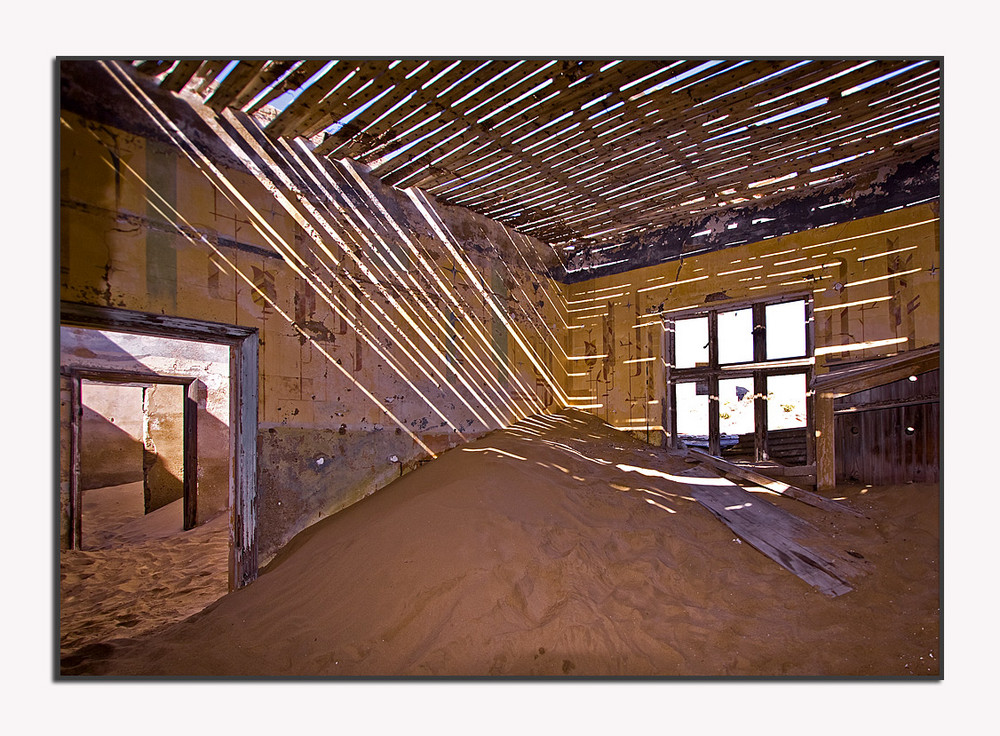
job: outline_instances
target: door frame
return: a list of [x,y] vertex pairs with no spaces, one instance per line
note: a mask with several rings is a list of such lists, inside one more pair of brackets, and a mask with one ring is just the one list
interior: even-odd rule
[[[258,328],[63,301],[60,305],[59,326],[88,328],[227,345],[230,355],[230,444],[233,454],[233,478],[229,497],[230,529],[229,589],[233,591],[252,582],[258,574],[257,503],[258,351]],[[75,381],[71,410],[75,417],[79,411],[79,381]],[[70,478],[78,477],[78,450],[73,450],[74,464]],[[185,434],[187,430],[187,404],[192,400],[190,386],[185,404]],[[69,440],[79,445],[78,427]],[[165,377],[157,377],[154,382],[167,382]],[[129,380],[135,381],[137,376],[130,374]],[[71,497],[79,491],[71,488]],[[81,375],[89,370],[79,369]]]
[[183,468],[182,473],[183,497],[183,530],[187,531],[195,527],[197,516],[197,397],[194,389],[197,378],[157,373],[148,373],[85,368],[71,368],[64,372],[71,382],[70,448],[71,457],[70,490],[70,548],[82,550],[82,489],[81,484],[82,384],[84,380],[117,385],[180,385],[184,387],[183,414]]

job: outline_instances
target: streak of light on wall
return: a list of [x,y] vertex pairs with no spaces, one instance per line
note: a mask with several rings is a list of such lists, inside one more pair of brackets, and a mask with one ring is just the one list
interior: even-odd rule
[[[353,300],[353,308],[364,313],[371,323],[403,348],[402,342],[394,339],[401,331],[389,315],[377,305],[370,307],[349,288],[360,283],[344,275],[338,267],[342,262],[326,243],[313,222],[319,222],[324,232],[360,269],[365,268],[372,283],[380,284],[379,274],[370,263],[362,262],[325,216],[302,196],[295,203],[280,191],[277,183],[271,180],[257,167],[248,167],[315,244],[309,251],[325,271],[321,277],[294,248],[287,244],[239,190],[170,120],[149,98],[126,77],[105,66],[111,75],[146,113],[174,142],[191,163],[207,177],[234,206],[240,206],[250,213],[252,226],[283,260],[385,363],[456,433],[457,427],[410,379],[407,370],[382,349],[375,334],[355,317],[346,303],[334,293],[327,281],[338,284]],[[442,373],[408,337],[403,337],[410,349],[404,348],[405,355],[434,386],[446,385],[471,411],[476,412],[462,394],[467,393],[485,407],[489,404],[467,378],[463,377],[464,392],[449,383]],[[400,315],[421,337],[428,352],[443,359],[445,355],[428,331],[428,319],[440,327],[442,314],[429,313],[418,318],[385,288],[382,292]],[[203,247],[208,247],[253,287],[252,280],[242,273],[204,237],[194,238],[189,235],[198,231],[174,210],[172,218],[164,212],[165,218],[176,223],[179,232]],[[280,314],[322,354],[354,383],[359,383],[282,310],[273,304],[276,312]],[[503,413],[519,415],[514,404],[507,400],[502,414],[497,403],[489,413],[498,427],[506,423]],[[398,424],[403,425],[369,390],[362,392]],[[268,155],[267,163],[285,186],[291,188],[291,180],[281,180],[279,164]],[[230,140],[229,147],[246,161],[248,157]],[[522,385],[520,395],[534,398],[534,394]],[[523,350],[527,347],[521,335],[514,335]],[[485,346],[490,344],[481,331],[478,336]],[[169,207],[157,194],[158,206]],[[550,375],[549,384],[558,390],[558,385]],[[361,232],[356,223],[350,218],[344,219]],[[525,351],[533,361],[538,361],[529,349]],[[482,416],[475,414],[483,424],[489,426]],[[228,119],[231,126],[240,121]],[[416,437],[404,426],[409,436]],[[455,303],[464,306],[452,295]]]

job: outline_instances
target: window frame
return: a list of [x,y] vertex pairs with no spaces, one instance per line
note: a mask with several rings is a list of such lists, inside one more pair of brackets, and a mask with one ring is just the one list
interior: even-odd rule
[[[719,408],[719,379],[753,378],[754,384],[755,463],[769,460],[767,445],[767,376],[806,374],[806,465],[814,462],[815,444],[813,393],[811,389],[815,369],[813,299],[812,292],[798,292],[759,300],[715,302],[709,305],[676,312],[664,317],[665,410],[664,423],[669,448],[679,449],[680,443],[677,431],[676,384],[692,381],[707,381],[709,398],[708,427],[709,454],[721,457],[721,438]],[[803,300],[805,313],[805,356],[798,358],[767,359],[766,306]],[[719,360],[718,317],[720,313],[732,312],[751,308],[752,320],[753,360],[722,364]],[[677,369],[674,338],[676,321],[700,317],[708,317],[708,365]]]

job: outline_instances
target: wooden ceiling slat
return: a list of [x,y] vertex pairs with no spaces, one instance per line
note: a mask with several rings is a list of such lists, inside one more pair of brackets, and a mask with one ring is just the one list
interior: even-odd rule
[[[703,69],[706,60],[625,60],[609,66],[607,60],[385,60],[344,60],[307,89],[267,126],[269,136],[313,138],[347,115],[367,105],[348,125],[325,136],[313,154],[351,158],[368,164],[385,183],[403,187],[418,186],[443,201],[459,204],[551,241],[589,247],[738,206],[760,206],[875,174],[886,164],[923,155],[940,145],[940,117],[929,117],[940,103],[940,65],[936,60],[908,69],[917,59],[876,60],[857,69],[864,59],[814,60],[807,63],[787,59],[725,60]],[[244,59],[207,100],[212,108],[243,107],[287,72],[293,61],[250,64]],[[194,78],[204,94],[228,61],[180,61],[161,86],[182,89]],[[253,112],[285,91],[297,89],[327,61],[307,60],[253,105]],[[908,70],[845,97],[840,93],[858,84],[902,69]],[[659,89],[654,88],[682,74],[690,75]],[[801,110],[804,105],[827,98],[826,104]]]
[[441,117],[441,113],[425,103],[411,113],[405,124],[399,126],[401,130],[377,144],[367,153],[361,156],[359,160],[377,170],[380,177],[384,177],[395,168],[392,159],[397,158],[402,150],[416,144],[420,139],[450,127],[453,121]]
[[[862,167],[865,163],[862,158],[878,159],[880,152],[893,149],[894,140],[864,139],[858,142],[834,147],[830,151],[797,161],[798,178],[788,183],[792,183],[805,177],[814,178],[830,175],[835,172]],[[751,167],[752,177],[755,181],[776,177],[788,172],[789,167],[786,161],[779,159],[769,163]],[[810,169],[816,166],[831,164],[853,156],[860,157],[851,162],[810,173]],[[870,150],[875,152],[866,156],[860,156]],[[896,140],[902,140],[905,136],[899,136]]]
[[[404,181],[427,164],[421,159],[429,150],[433,150],[445,137],[454,135],[454,130],[445,129],[436,136],[426,139],[408,151],[405,159],[385,173],[380,173],[390,185]],[[468,130],[458,136],[458,140],[467,139],[471,136],[494,140],[499,147],[521,158],[528,154],[511,142],[504,141],[497,130],[485,122],[481,124],[469,117],[464,117],[463,123],[469,126]],[[584,67],[589,66],[596,67],[597,62],[588,62],[584,65],[560,66],[560,71],[553,78],[554,82],[536,94],[547,95],[557,91],[562,92],[581,76],[598,70]],[[523,82],[512,88],[508,88],[503,94],[490,101],[489,109],[483,108],[484,115],[518,98],[538,84],[538,79]],[[563,179],[557,171],[551,170],[556,177],[562,179],[562,184],[570,191],[574,191],[569,179]],[[530,156],[534,166],[550,170],[546,164]],[[513,105],[497,117],[516,114],[517,108]],[[451,106],[438,105],[444,114],[452,115]],[[468,110],[475,110],[476,98],[466,101],[472,105]],[[532,105],[531,99],[522,101],[523,105]],[[572,77],[567,71],[577,72]],[[491,96],[483,95],[486,100]]]
[[[573,115],[566,119],[566,124],[584,121],[598,110],[597,106],[584,110],[579,110],[580,105],[607,94],[615,95],[620,85],[634,75],[641,75],[656,69],[661,64],[646,62],[624,62],[603,73],[599,71],[602,62],[586,62],[577,69],[577,73],[587,74],[588,78],[583,81],[573,85],[573,79],[564,75],[553,87],[560,90],[560,94],[553,102],[547,103],[550,107],[532,111],[531,123],[523,129],[516,132],[515,137],[528,133],[531,128],[540,129],[568,112]],[[509,122],[494,121],[491,126],[497,137],[504,138],[514,133],[514,129],[522,123],[523,119],[516,118]],[[498,118],[509,114],[517,108],[512,108]],[[550,91],[546,87],[545,94]]]
[[[408,160],[406,164],[385,175],[383,180],[393,186],[409,187],[416,176],[421,175],[430,168],[435,155],[440,153],[443,148],[453,148],[456,142],[460,143],[471,144],[480,138],[477,136],[466,136],[467,131],[456,128],[455,124],[447,124],[439,133],[451,134],[449,136],[442,138],[432,147],[424,149],[418,158]],[[444,171],[440,164],[434,164],[434,170],[438,172]]]
[[[418,79],[425,80],[430,78],[431,70],[426,68],[422,69],[423,61],[406,59],[387,71],[382,77],[382,88],[392,87],[392,90],[366,109],[364,113],[339,130],[326,134],[323,141],[313,152],[317,155],[334,155],[338,158],[353,157],[350,152],[341,153],[338,149],[343,145],[351,141],[357,136],[361,136],[368,123],[387,113],[410,93],[404,83],[407,75],[414,74]],[[359,100],[356,104],[352,104],[351,109],[343,111],[346,115],[364,103]],[[327,127],[336,121],[332,112]],[[385,131],[392,125],[393,120],[388,120]],[[365,102],[376,95],[366,95]],[[367,138],[370,134],[366,132],[362,135]],[[341,119],[343,114],[336,118]]]
[[435,190],[439,192],[461,191],[461,187],[470,186],[466,183],[482,176],[497,177],[501,179],[506,178],[507,172],[512,171],[523,165],[515,159],[511,158],[488,168],[482,173],[466,176],[464,180],[453,171],[433,163],[429,169],[421,173],[418,179],[407,183],[407,186],[418,187],[427,191]]
[[490,141],[484,148],[488,153],[483,158],[477,155],[469,158],[463,166],[456,169],[438,169],[434,175],[435,180],[441,179],[441,184],[436,186],[435,196],[445,196],[460,192],[471,187],[475,190],[474,183],[478,180],[484,180],[499,171],[518,166],[520,162],[496,148]]
[[[454,104],[503,70],[502,65],[492,64],[449,91],[446,96],[432,100],[431,104],[447,116],[453,117],[458,113],[468,112],[492,97],[488,107],[474,112],[476,118],[486,115],[490,109],[495,109],[515,99],[545,78],[541,77],[534,80],[523,81],[523,76],[539,70],[549,62],[538,61],[528,64],[522,64],[516,71],[521,75],[522,82],[511,88],[514,77],[506,74],[496,84],[486,87],[457,105]],[[426,164],[420,160],[424,153],[439,145],[441,141],[454,134],[455,128],[444,130],[438,135],[424,141],[409,151],[406,160],[400,161],[392,168],[394,172],[411,161],[417,161],[405,171],[393,175],[395,179],[402,181]],[[476,126],[475,121],[462,116],[462,124]],[[480,133],[475,133],[488,140],[494,136],[484,136]],[[498,89],[508,88],[498,96]],[[469,140],[468,135],[458,140]]]
[[[600,62],[585,61],[576,63],[557,62],[541,75],[533,78],[528,85],[503,98],[491,102],[488,107],[497,110],[503,104],[511,102],[510,106],[491,116],[487,125],[494,133],[495,137],[502,138],[508,135],[511,130],[525,122],[541,124],[548,122],[553,117],[573,109],[573,103],[577,98],[586,97],[588,88],[593,89],[593,80],[599,76]],[[530,97],[514,102],[519,95],[547,80],[551,83]],[[490,111],[486,106],[474,113],[477,118]],[[553,92],[558,92],[557,96],[540,104],[538,99],[552,97]],[[547,115],[551,110],[553,114]]]
[[452,189],[447,195],[447,199],[452,201],[473,202],[479,200],[484,200],[495,195],[498,190],[509,189],[518,181],[523,179],[532,173],[541,178],[540,173],[524,162],[517,159],[501,160],[482,174],[477,173],[475,178],[483,183],[479,186],[473,186]]
[[862,109],[869,114],[862,117],[850,119],[846,122],[833,120],[828,123],[800,129],[791,129],[776,134],[767,139],[760,139],[753,142],[756,150],[762,154],[777,147],[775,143],[779,141],[786,148],[798,145],[816,144],[821,147],[827,145],[838,146],[844,143],[844,139],[859,135],[888,135],[892,138],[890,129],[895,125],[912,118],[929,106],[922,104],[912,106],[908,109],[881,113],[866,106]]
[[[810,191],[814,185],[811,182],[824,180],[836,176],[843,181],[842,174],[849,171],[856,175],[876,174],[883,163],[896,159],[896,152],[887,147],[879,150],[874,154],[854,161],[850,169],[837,167],[810,174],[800,175],[795,179],[780,181],[740,192],[742,196],[760,205],[771,201],[780,196],[785,196],[788,191],[796,191],[800,197],[805,192]],[[769,172],[760,170],[755,178],[766,179]],[[774,170],[769,173],[778,174],[781,170]]]
[[707,121],[727,117],[725,128],[734,128],[764,120],[779,113],[797,108],[804,103],[787,98],[772,105],[765,104],[770,100],[792,91],[804,85],[819,81],[833,73],[849,67],[850,64],[835,63],[842,66],[806,68],[810,70],[794,77],[781,76],[776,87],[765,84],[753,86],[743,91],[727,96],[726,102],[719,100],[716,106],[704,105],[694,112],[693,99],[684,93],[673,99],[667,98],[654,119],[662,119],[661,123],[647,123],[647,135],[652,136],[681,132],[670,139],[672,145],[678,149],[688,145],[698,144],[718,133],[714,129],[710,134],[702,124]]
[[[503,222],[516,223],[518,227],[529,231],[533,229],[541,231],[551,227],[562,233],[572,230],[579,232],[581,225],[569,223],[570,217],[575,215],[579,218],[583,205],[578,202],[567,201],[559,193],[544,192],[526,205],[522,203],[503,203],[491,211],[491,217]],[[598,227],[607,220],[615,221],[615,217],[609,217],[606,213],[596,212],[590,206],[587,211],[593,214],[587,227]]]
[[[869,100],[864,97],[857,97],[852,103],[848,97],[847,105],[839,96],[840,91],[851,86],[857,78],[856,74],[866,73],[862,78],[873,78],[906,64],[883,64],[873,69],[872,65],[801,93],[809,97],[797,100],[793,97],[786,98],[773,106],[759,104],[782,94],[793,91],[807,84],[819,81],[840,71],[844,71],[858,64],[859,60],[839,62],[794,79],[786,79],[778,89],[765,89],[759,91],[740,105],[730,105],[725,108],[708,111],[709,117],[725,114],[733,118],[733,122],[728,124],[729,127],[744,123],[750,123],[753,115],[759,121],[781,112],[791,110],[809,101],[838,93],[831,101],[842,116],[856,109],[865,111]],[[688,134],[677,137],[678,142],[704,144],[706,138],[712,136],[694,135]],[[699,133],[698,116],[686,118],[681,125],[688,131]],[[760,135],[768,129],[762,127],[750,127],[749,135]],[[771,125],[785,125],[781,120]],[[656,134],[655,126],[650,132]]]
[[[345,155],[364,161],[377,159],[403,145],[405,141],[397,138],[400,131],[391,119],[387,119],[383,122],[373,123],[366,127],[363,135],[356,136],[339,149],[334,148],[333,153],[339,156]],[[408,97],[412,92],[412,96],[394,115],[398,115],[420,108],[428,108],[427,116],[440,112],[443,104],[437,101],[437,90],[428,91],[423,89],[424,85],[432,80],[446,65],[435,67],[429,67],[422,70],[412,78],[401,83],[391,96],[398,99]],[[497,73],[492,71],[485,80],[480,73],[472,79],[467,80],[448,94],[450,99],[471,90]],[[369,110],[364,114],[367,119],[374,121],[379,117]]]
[[536,175],[534,180],[526,183],[522,181],[516,188],[521,192],[494,191],[486,197],[480,197],[469,204],[462,205],[467,207],[471,205],[484,212],[489,212],[491,217],[500,218],[507,216],[516,216],[525,221],[537,220],[541,217],[540,213],[545,209],[544,202],[553,198],[563,201],[568,199],[556,183],[539,181]]
[[417,91],[439,72],[435,67],[423,60],[405,60],[390,72],[394,88],[349,124],[340,130],[329,134],[315,151],[319,155],[360,159],[362,155],[399,133],[396,122],[409,111],[415,110],[425,103],[417,97]]
[[[766,191],[770,187],[800,186],[805,182],[832,174],[836,169],[823,170],[810,174],[809,168],[823,162],[819,160],[804,160],[800,162],[794,178],[768,185],[750,188],[750,185],[770,179],[777,179],[789,173],[788,164],[781,160],[777,160],[769,164],[751,166],[730,177],[712,178],[710,173],[698,177],[700,181],[712,186],[705,195],[715,199],[731,200],[737,196],[752,197]],[[831,162],[854,154],[852,152],[863,152],[873,148],[877,153],[892,147],[875,145],[870,143],[866,145],[859,145],[855,148],[832,154]],[[725,198],[715,193],[736,189],[736,193]],[[690,198],[696,195],[692,190],[685,198]],[[862,161],[858,158],[853,166],[858,167]],[[871,154],[865,158],[871,159],[875,155]]]
[[[575,98],[568,100],[561,100],[562,104],[578,102],[585,96],[589,101],[605,94],[610,95],[604,105],[609,106],[621,104],[620,110],[624,110],[624,120],[616,121],[615,126],[625,122],[638,131],[642,128],[642,121],[632,122],[628,114],[637,115],[636,104],[629,101],[630,97],[686,71],[698,67],[702,62],[692,62],[670,69],[660,77],[652,78],[646,83],[628,89],[623,92],[619,91],[619,87],[630,78],[639,78],[665,65],[667,62],[647,63],[644,68],[619,65],[608,71],[614,74],[604,78],[599,85],[581,91]],[[598,119],[596,123],[590,124],[589,119],[599,108],[595,107],[577,111],[553,127],[562,128],[576,123],[583,128],[583,135],[588,137],[595,149],[607,154],[606,158],[616,155],[616,151],[605,148],[597,128],[605,124],[608,118]],[[530,137],[518,143],[523,146],[528,146],[552,133],[550,129],[543,129],[537,138]],[[558,118],[560,114],[550,113],[537,122],[539,128],[546,123]],[[558,168],[560,162],[558,156],[552,164],[554,168]],[[662,94],[669,94],[673,85],[664,90]],[[698,77],[691,77],[682,81],[686,83]],[[710,68],[702,74],[712,73]]]
[[787,155],[805,154],[810,148],[819,149],[831,147],[830,155],[844,157],[844,151],[852,139],[860,137],[859,147],[878,145],[889,145],[913,134],[902,128],[892,130],[898,125],[905,125],[908,130],[912,126],[925,127],[931,124],[936,124],[933,119],[917,122],[922,118],[940,112],[930,107],[916,106],[907,111],[901,111],[889,117],[867,121],[852,130],[844,129],[833,131],[828,134],[810,135],[813,131],[803,131],[788,137],[783,148],[787,150]]
[[495,182],[491,181],[491,185],[489,189],[473,192],[458,198],[464,201],[477,204],[492,200],[503,200],[509,202],[517,202],[519,206],[524,206],[525,202],[531,199],[539,190],[547,188],[559,189],[559,183],[546,180],[536,171],[526,166],[522,165],[505,172],[505,176]]
[[691,109],[696,111],[702,108],[709,108],[727,104],[724,100],[753,93],[754,88],[764,89],[786,74],[802,74],[794,69],[798,61],[783,59],[757,59],[731,69],[717,77],[711,85],[704,84],[694,86],[684,91],[690,102]]
[[321,99],[315,107],[296,124],[296,134],[302,137],[310,138],[351,112],[366,101],[375,97],[391,85],[389,67],[394,60],[380,60],[357,62],[355,75],[337,87]]
[[252,78],[232,100],[228,105],[240,111],[259,94],[283,75],[297,62],[293,60],[285,60],[281,61],[270,61],[261,69]]
[[462,91],[456,90],[450,93],[447,99],[439,101],[443,105],[447,105],[454,113],[467,119],[474,115],[476,119],[482,118],[485,114],[513,100],[545,79],[544,74],[537,73],[551,63],[552,59],[530,59],[525,61],[503,60],[494,62],[495,70],[491,77],[506,72],[500,78],[472,94],[478,85],[465,85]]
[[[840,92],[857,82],[876,77],[904,66],[904,64],[896,64],[886,65],[871,65],[846,76],[836,79],[801,94],[809,95],[808,100],[826,98],[830,100],[826,105],[818,110],[835,109],[842,118],[850,119],[856,115],[867,115],[871,112],[869,106],[873,93],[867,90],[855,94],[846,98],[840,98]],[[793,104],[797,105],[803,104],[806,99],[800,99]],[[863,72],[869,72],[860,78],[855,76]]]
[[[744,143],[744,146],[748,148],[759,147],[759,142],[751,142],[750,144]],[[639,178],[639,175],[643,172],[629,172],[631,178]],[[810,131],[806,137],[815,137],[815,131]],[[886,71],[882,69],[877,74],[872,76],[877,76]],[[829,76],[831,70],[826,70],[825,75]],[[706,170],[705,174],[708,175],[712,172]],[[786,85],[795,89],[795,85]],[[867,106],[867,101],[864,101],[863,106]],[[850,75],[847,76],[848,82],[850,82]],[[859,103],[863,101],[859,97]],[[843,155],[849,155],[848,153]],[[849,84],[844,87],[849,86]]]
[[249,114],[253,114],[279,97],[286,92],[297,89],[322,68],[326,64],[326,60],[303,60],[299,65],[269,91],[245,111]]
[[232,102],[236,97],[251,81],[254,76],[259,74],[267,64],[267,60],[257,60],[249,61],[241,60],[212,93],[206,100],[206,104],[216,112],[220,112]]
[[479,130],[464,127],[462,123],[442,114],[440,110],[429,107],[425,112],[428,116],[434,116],[434,124],[416,131],[405,138],[398,139],[385,148],[386,152],[398,149],[405,145],[426,135],[434,129],[438,129],[436,133],[416,144],[403,154],[384,164],[379,170],[381,176],[391,176],[395,179],[402,179],[425,162],[414,160],[435,149],[433,147],[447,141],[453,148],[463,143],[472,144],[479,140],[488,144],[487,149],[495,148],[495,144]]
[[935,104],[940,102],[940,96],[939,89],[935,88],[929,88],[922,90],[916,90],[912,93],[901,97],[894,101],[877,106],[872,105],[871,108],[874,112],[887,113]]
[[916,94],[932,93],[940,97],[941,74],[938,66],[926,73],[914,75],[903,81],[894,89],[886,90],[886,94],[875,99],[870,104],[874,107],[892,106],[900,100]]
[[[674,119],[675,124],[671,132],[676,132],[680,126],[676,123],[696,119],[699,125],[705,119],[713,119],[727,113],[732,114],[732,108],[740,109],[747,104],[747,95],[768,94],[766,85],[749,86],[747,90],[726,94],[729,109],[721,110],[716,107],[696,107],[717,94],[719,89],[736,90],[748,85],[755,79],[765,77],[778,71],[782,66],[773,62],[751,62],[717,77],[711,86],[696,86],[686,87],[683,82],[675,93],[672,86],[639,99],[632,99],[631,91],[620,98],[634,117],[641,118],[647,126],[658,118]],[[687,114],[678,118],[678,113],[683,111]],[[716,101],[717,106],[727,104]],[[655,116],[649,114],[655,110]]]
[[[884,163],[898,158],[898,149],[891,145],[876,149],[874,154],[860,158],[852,162],[822,170],[809,175],[808,179],[811,180],[834,174],[849,175],[853,178],[877,172]],[[936,144],[928,147],[930,149],[937,148]]]
[[356,60],[338,60],[319,77],[305,89],[266,126],[267,133],[274,137],[286,135],[295,136],[298,132],[296,126],[308,117],[323,98],[346,79],[360,62]]
[[193,77],[201,65],[203,60],[181,60],[177,64],[167,75],[161,83],[160,87],[166,91],[177,92],[181,91]]
[[204,94],[217,77],[229,63],[229,60],[221,59],[215,59],[211,60],[204,60],[201,64],[195,76],[202,79],[195,91],[196,94]]
[[[430,95],[421,100],[427,107],[429,114],[439,113],[449,119],[459,121],[477,133],[484,134],[487,130],[481,126],[477,129],[475,121],[462,115],[462,110],[469,110],[474,108],[478,101],[482,102],[497,94],[498,90],[492,84],[460,104],[456,104],[467,92],[452,91],[445,101]],[[529,82],[521,80],[513,89],[505,89],[490,105],[501,106],[531,88]],[[378,147],[362,154],[361,160],[365,161],[374,159],[406,144],[407,140],[399,140],[391,146]],[[419,154],[423,150],[434,144],[438,140],[427,140],[419,147],[415,147],[408,152],[407,159],[397,162],[393,169]],[[541,69],[548,61],[527,62],[522,66],[527,73]],[[510,85],[512,81],[503,76],[500,87]],[[483,135],[484,139],[493,139],[492,135]],[[415,134],[414,138],[421,137]]]
[[447,140],[450,144],[470,143],[476,140],[490,141],[495,145],[488,136],[484,135],[485,131],[471,127],[463,130],[464,126],[463,122],[452,119],[452,124],[442,130],[437,134],[426,139],[412,148],[385,167],[380,175],[387,176],[389,180],[396,182],[404,180],[425,164],[425,155]]
[[[455,125],[430,138],[423,141],[408,152],[405,160],[399,161],[392,174],[394,179],[403,180],[414,170],[424,165],[422,161],[411,166],[407,163],[416,159],[422,159],[427,152],[435,150],[458,129],[475,126],[474,122],[457,113],[459,107],[452,105],[497,75],[502,68],[490,64],[453,86],[448,85],[449,80],[443,79],[439,85],[443,90],[439,93],[429,89],[430,96],[428,100],[430,108],[441,112],[443,117],[455,121]],[[464,136],[458,139],[461,142],[470,142],[478,138],[485,141],[492,140],[492,136],[486,136],[474,133],[472,137]],[[468,104],[474,104],[479,95],[475,95],[468,100]],[[397,172],[402,167],[408,168],[406,172]],[[462,74],[468,73],[471,69],[463,69]],[[479,66],[481,62],[475,62],[475,66]],[[448,147],[454,150],[455,144]],[[453,75],[460,79],[462,75]]]
[[144,60],[137,65],[137,70],[141,73],[150,76],[156,76],[168,70],[175,63],[174,60]]
[[302,92],[268,127],[268,133],[274,135],[305,136],[305,130],[324,114],[324,110],[334,108],[338,100],[346,99],[372,79],[384,72],[391,60],[360,61],[352,59],[339,61],[320,78]]
[[500,158],[513,160],[512,156],[508,156],[494,146],[492,141],[487,140],[483,141],[473,140],[463,151],[461,166],[455,171],[443,170],[442,175],[443,183],[447,184],[449,189],[462,183],[459,177],[464,176],[466,180],[480,176],[474,172],[483,167],[489,167]]

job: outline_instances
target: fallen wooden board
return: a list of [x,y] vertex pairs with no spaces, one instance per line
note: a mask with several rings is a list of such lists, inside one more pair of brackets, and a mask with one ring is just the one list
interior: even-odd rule
[[833,555],[825,556],[798,541],[802,537],[814,537],[819,531],[807,522],[730,483],[706,485],[698,484],[694,479],[700,477],[719,477],[696,468],[681,473],[692,477],[693,483],[688,484],[693,498],[726,525],[744,541],[826,595],[836,597],[854,589],[846,580],[865,571],[862,567]]
[[815,476],[816,470],[815,464],[795,466],[793,465],[783,465],[772,463],[754,463],[750,469],[768,476],[783,477],[806,477]]
[[[815,485],[815,476],[802,475],[794,476],[784,476],[779,473],[772,473],[768,472],[766,476],[778,481],[784,481],[794,478],[796,483],[806,485]],[[726,473],[726,476],[733,480],[737,480],[742,483],[747,483],[745,479],[730,473]],[[759,468],[753,468],[758,473],[761,469]]]
[[688,455],[719,470],[731,474],[779,494],[784,495],[817,508],[842,512],[862,517],[861,513],[844,504],[766,476],[749,469],[714,456],[696,449],[688,449]]

